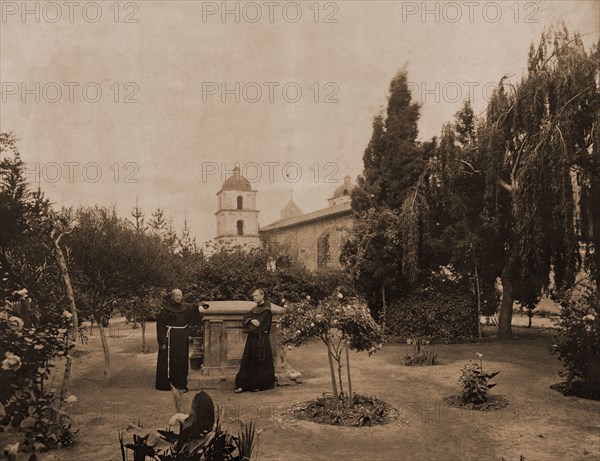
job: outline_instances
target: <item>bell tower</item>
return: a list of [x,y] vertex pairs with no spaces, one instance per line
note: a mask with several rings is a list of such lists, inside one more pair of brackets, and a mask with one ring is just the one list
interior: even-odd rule
[[218,204],[218,210],[215,214],[217,223],[216,240],[220,246],[231,247],[239,246],[243,248],[254,248],[260,246],[258,219],[259,210],[256,209],[256,195],[257,191],[253,190],[249,181],[241,175],[240,169],[237,165],[233,171],[233,175],[225,180],[220,190],[217,194]]

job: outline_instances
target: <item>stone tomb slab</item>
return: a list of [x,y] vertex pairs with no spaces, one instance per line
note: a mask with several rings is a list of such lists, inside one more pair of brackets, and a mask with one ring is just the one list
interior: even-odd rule
[[[256,305],[251,301],[205,301],[210,307],[203,313],[204,335],[204,355],[202,367],[198,370],[190,370],[188,377],[188,389],[198,389],[233,388],[236,374],[239,369],[247,335],[242,332],[242,320],[245,314]],[[273,316],[270,338],[272,347],[276,377],[286,376],[292,369],[285,363],[285,349],[281,344],[278,324],[279,318],[283,311],[283,307],[271,304],[271,309]]]

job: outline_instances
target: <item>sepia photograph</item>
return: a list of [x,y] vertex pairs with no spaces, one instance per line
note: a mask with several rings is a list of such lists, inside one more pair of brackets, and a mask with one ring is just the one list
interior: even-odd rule
[[276,0],[270,1],[135,0],[0,0],[0,461],[600,461],[600,2],[596,0]]

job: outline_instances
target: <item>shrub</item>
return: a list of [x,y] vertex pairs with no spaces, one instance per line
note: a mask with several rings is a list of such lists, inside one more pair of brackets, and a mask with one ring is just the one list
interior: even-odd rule
[[425,342],[419,338],[415,340],[410,340],[414,345],[412,353],[405,356],[404,363],[405,366],[412,366],[435,365],[439,364],[436,353],[432,351],[425,349],[423,346]]
[[71,322],[70,313],[66,312],[49,324],[26,328],[20,318],[11,314],[9,310],[3,307],[0,311],[0,355],[2,359],[2,365],[0,369],[0,402],[5,408],[0,424],[23,428],[25,439],[22,450],[29,446],[29,451],[37,450],[42,451],[71,443],[74,434],[65,423],[66,415],[59,413],[56,403],[56,397],[52,389],[46,386],[54,359],[68,354],[72,345],[67,339],[68,330]]
[[490,384],[489,381],[499,373],[498,371],[490,372],[484,372],[481,358],[481,354],[477,354],[480,356],[480,364],[471,361],[464,366],[459,381],[462,387],[460,398],[460,403],[464,405],[472,405],[476,407],[482,406],[490,400],[489,390],[497,384]]
[[574,390],[578,388],[585,392],[593,392],[600,395],[600,292],[596,290],[588,290],[579,297],[573,297],[563,300],[563,306],[560,315],[558,334],[552,352],[558,356],[566,370],[560,374],[565,378],[568,390]]
[[478,332],[477,327],[478,318],[475,297],[468,289],[456,281],[437,275],[431,275],[423,283],[406,293],[400,298],[391,302],[388,310],[387,323],[389,334],[406,338],[417,338],[421,337],[436,338],[470,338],[477,337]]

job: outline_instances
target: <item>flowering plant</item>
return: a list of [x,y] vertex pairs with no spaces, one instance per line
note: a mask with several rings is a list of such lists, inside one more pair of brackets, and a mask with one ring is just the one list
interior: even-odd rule
[[461,398],[462,405],[472,405],[476,407],[486,404],[490,400],[489,390],[497,384],[488,382],[500,372],[492,371],[484,372],[482,359],[483,354],[477,353],[479,360],[479,364],[473,361],[471,361],[464,366],[459,380],[462,387]]
[[[339,392],[343,393],[342,370],[342,354],[346,351],[349,393],[352,394],[350,374],[350,366],[347,348],[357,351],[367,351],[369,355],[382,348],[385,342],[383,331],[372,318],[365,302],[358,298],[346,296],[337,289],[333,294],[316,303],[309,298],[286,306],[279,324],[283,343],[296,346],[304,344],[313,338],[319,338],[327,347],[332,383],[332,387],[335,397],[339,395],[337,386],[339,385]],[[337,384],[333,363],[337,363]]]
[[566,378],[567,390],[574,390],[580,386],[585,393],[588,389],[597,392],[600,387],[600,292],[596,290],[585,290],[578,296],[570,296],[563,300],[556,343],[551,351],[558,356],[567,370],[560,375]]
[[[53,391],[46,385],[53,365],[54,358],[67,355],[72,346],[67,337],[71,320],[69,316],[59,315],[50,323],[40,326],[26,326],[21,318],[12,314],[9,305],[0,308],[0,402],[4,407],[4,412],[0,417],[0,425],[9,425],[23,428],[26,438],[21,448],[32,447],[37,450],[43,450],[60,446],[70,442],[73,434],[66,424],[66,413],[62,419],[55,405],[56,398]],[[76,397],[71,396],[71,401]]]
[[[124,434],[119,432],[121,451],[123,461],[127,461],[126,448],[134,451],[134,461],[142,461],[149,457],[156,460],[165,461],[205,461],[210,460],[237,461],[245,461],[250,460],[253,452],[258,449],[258,441],[261,430],[256,430],[253,420],[248,424],[242,420],[240,424],[240,430],[237,437],[222,429],[221,424],[222,415],[215,421],[213,412],[212,401],[207,395],[210,400],[208,412],[204,412],[200,418],[195,418],[193,414],[189,415],[178,413],[171,417],[168,430],[146,431],[133,435],[133,443],[124,443]],[[142,430],[138,423],[137,430]],[[207,405],[206,399],[203,404]]]

